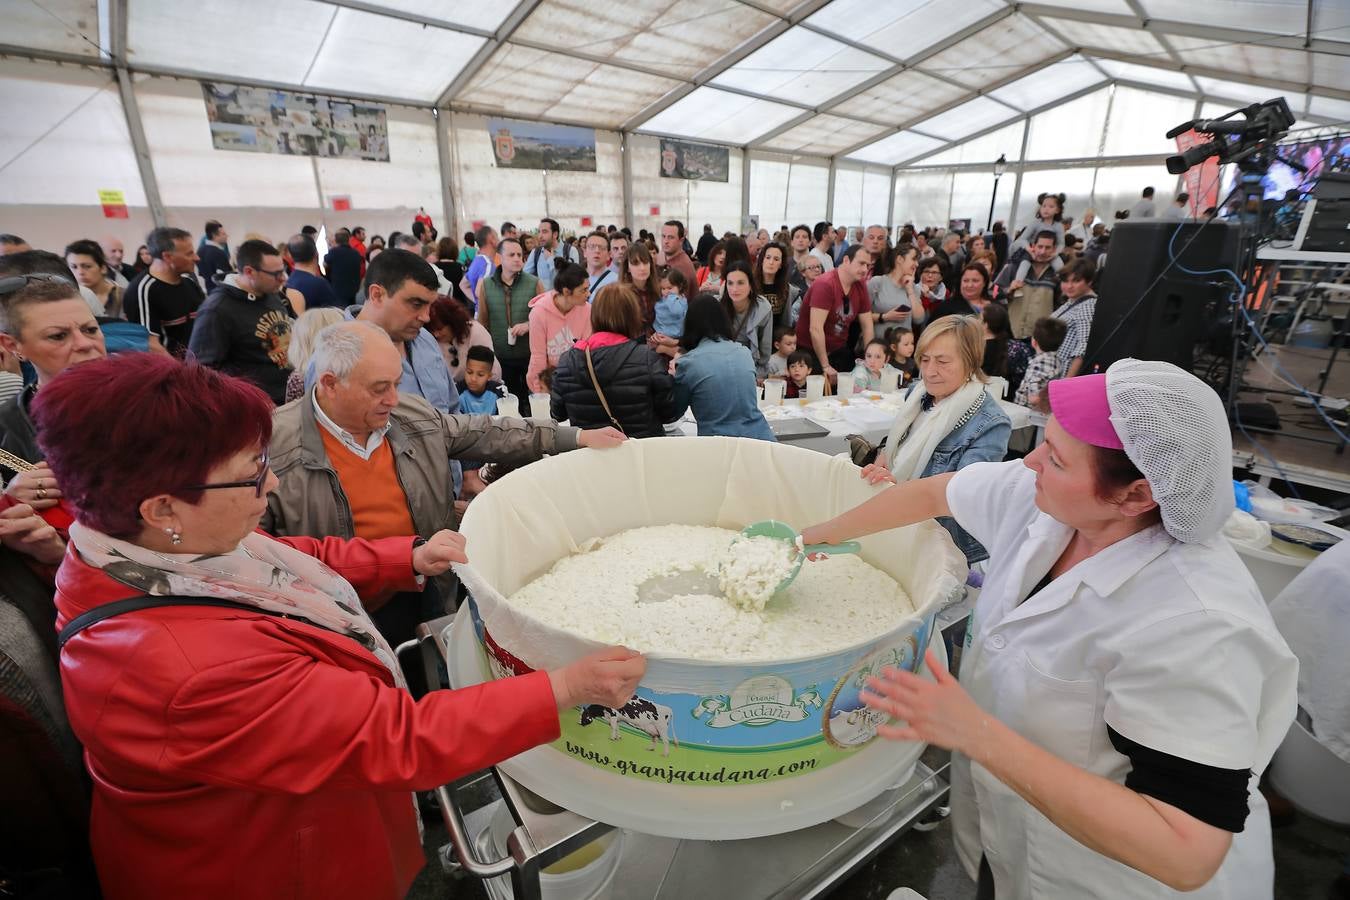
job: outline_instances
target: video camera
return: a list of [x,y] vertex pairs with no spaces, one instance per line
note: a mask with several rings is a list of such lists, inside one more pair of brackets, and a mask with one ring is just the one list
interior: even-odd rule
[[1288,132],[1296,120],[1284,98],[1280,97],[1232,111],[1217,119],[1188,121],[1170,130],[1166,135],[1170,139],[1191,130],[1212,136],[1211,140],[1168,158],[1166,164],[1169,174],[1181,174],[1210,157],[1217,156],[1220,163],[1238,163],[1273,145]]

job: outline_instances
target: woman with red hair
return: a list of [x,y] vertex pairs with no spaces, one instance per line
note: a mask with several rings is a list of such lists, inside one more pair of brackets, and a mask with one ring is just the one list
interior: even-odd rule
[[56,583],[62,681],[67,710],[93,782],[91,842],[103,894],[109,900],[177,896],[200,898],[402,898],[424,862],[410,791],[429,789],[558,737],[558,710],[589,702],[618,707],[628,700],[646,665],[641,656],[619,647],[602,650],[559,670],[506,679],[459,691],[434,691],[414,702],[394,655],[362,607],[361,597],[406,589],[464,559],[462,537],[444,530],[419,546],[412,537],[354,540],[269,537],[255,530],[277,480],[267,464],[273,405],[257,387],[200,366],[140,354],[75,367],[45,386],[32,407],[39,440],[77,515]]

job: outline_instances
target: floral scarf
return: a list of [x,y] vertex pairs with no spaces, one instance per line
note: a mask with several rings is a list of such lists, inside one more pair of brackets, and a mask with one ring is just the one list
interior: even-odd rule
[[216,598],[251,606],[268,613],[301,619],[315,626],[350,637],[373,654],[390,670],[399,686],[407,687],[393,650],[377,630],[352,586],[322,561],[259,533],[250,533],[233,552],[215,555],[163,554],[109,536],[76,522],[70,526],[70,538],[83,560],[115,580],[152,596],[178,596]]

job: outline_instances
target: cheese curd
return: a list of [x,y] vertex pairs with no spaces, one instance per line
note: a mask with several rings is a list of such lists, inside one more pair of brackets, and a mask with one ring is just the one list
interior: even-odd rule
[[765,536],[737,538],[730,543],[718,566],[719,584],[722,592],[733,605],[742,610],[761,611],[772,597],[779,584],[792,573],[798,552],[794,546],[786,542]]
[[639,599],[639,586],[654,579],[690,571],[712,577],[704,582],[717,584],[718,567],[740,532],[714,527],[666,525],[631,529],[609,537],[583,552],[560,559],[548,572],[517,591],[507,602],[539,621],[603,643],[620,644],[645,653],[708,661],[766,661],[830,653],[888,632],[914,613],[913,603],[893,578],[853,554],[805,563],[795,583],[760,610],[739,608],[718,592],[693,590],[655,603]]

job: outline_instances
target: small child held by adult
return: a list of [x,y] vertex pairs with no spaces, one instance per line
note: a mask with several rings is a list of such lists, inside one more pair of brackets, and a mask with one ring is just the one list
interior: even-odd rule
[[788,360],[797,348],[797,343],[795,329],[787,326],[780,326],[774,330],[773,341],[774,352],[767,361],[766,375],[771,376],[783,376],[787,374]]
[[915,349],[915,337],[913,331],[907,328],[898,328],[891,331],[888,336],[888,364],[902,372],[902,384],[907,383],[917,377],[918,373],[917,365],[913,357]]
[[687,290],[687,279],[681,271],[673,267],[668,267],[661,272],[659,289],[661,294],[655,305],[654,333],[649,340],[649,345],[653,350],[668,356],[676,356],[679,340],[683,335],[684,322],[688,307]]
[[815,363],[815,358],[809,351],[796,350],[787,357],[787,373],[785,397],[790,398],[805,397],[807,392],[807,377],[812,374]]
[[885,341],[877,338],[870,341],[865,347],[864,356],[853,371],[854,391],[877,391],[882,389],[883,377],[887,371],[899,371],[888,363],[889,350]]
[[1058,371],[1060,364],[1058,352],[1067,334],[1067,324],[1064,320],[1052,317],[1041,317],[1033,324],[1032,347],[1035,353],[1028,365],[1025,375],[1014,396],[1014,402],[1019,405],[1040,409],[1045,409],[1045,388]]

